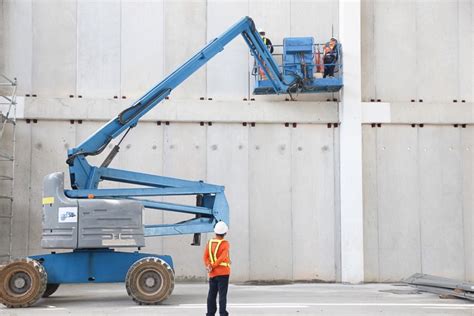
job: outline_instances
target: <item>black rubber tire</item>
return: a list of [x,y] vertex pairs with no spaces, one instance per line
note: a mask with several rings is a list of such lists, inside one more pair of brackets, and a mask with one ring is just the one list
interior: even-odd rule
[[[166,262],[159,258],[155,257],[145,257],[135,262],[128,270],[125,283],[127,292],[138,305],[155,305],[160,303],[167,299],[171,294],[174,288],[174,271]],[[151,284],[147,284],[146,282],[151,282]]]
[[[38,261],[28,258],[23,258],[11,262],[5,266],[0,271],[0,303],[1,303],[10,308],[29,307],[38,301],[42,296],[45,291],[47,282],[47,274],[45,269]],[[14,283],[18,280],[18,285]]]
[[46,289],[42,296],[44,298],[46,298],[50,296],[56,292],[60,285],[60,284],[47,283]]

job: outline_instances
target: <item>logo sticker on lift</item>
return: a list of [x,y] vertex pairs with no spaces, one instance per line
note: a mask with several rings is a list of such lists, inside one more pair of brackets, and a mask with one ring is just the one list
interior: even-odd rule
[[58,214],[58,222],[61,223],[76,223],[77,221],[77,207],[59,207]]

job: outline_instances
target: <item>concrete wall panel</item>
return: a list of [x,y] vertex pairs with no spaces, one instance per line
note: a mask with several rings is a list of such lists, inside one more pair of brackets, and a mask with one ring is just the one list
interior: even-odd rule
[[286,37],[293,36],[297,37],[302,36],[314,36],[316,43],[325,43],[333,36],[337,38],[339,26],[338,5],[338,1],[320,0],[315,1],[301,0],[290,0],[290,32],[285,35]]
[[473,13],[474,7],[473,1],[465,0],[459,0],[457,5],[458,17],[458,22],[459,28],[457,33],[458,35],[458,45],[459,49],[457,49],[458,56],[453,58],[458,60],[459,77],[458,84],[459,93],[457,97],[463,100],[468,100],[473,102],[474,98],[474,83],[473,79],[474,59],[474,52],[473,54],[474,47],[472,37],[474,29]]
[[473,153],[474,149],[474,127],[469,125],[466,129],[462,129],[460,146],[462,171],[462,185],[463,189],[462,196],[463,223],[464,241],[465,276],[464,278],[470,281],[474,281],[474,245],[472,235],[473,237],[474,221],[474,201],[473,197],[474,187],[473,185],[474,173],[473,165],[474,157]]
[[41,224],[42,212],[41,201],[42,195],[43,179],[47,174],[60,171],[65,173],[65,187],[70,188],[70,182],[68,176],[66,160],[67,156],[67,149],[73,146],[75,142],[75,126],[66,121],[37,121],[39,122],[31,125],[31,157],[31,182],[29,220],[29,239],[28,252],[31,254],[40,253],[43,251],[40,247],[41,234],[42,228]]
[[436,126],[427,126],[419,129],[419,155],[420,193],[421,235],[422,273],[438,274],[442,271],[443,276],[460,279],[464,279],[463,211],[462,206],[463,202],[462,195],[463,189],[460,138],[460,129],[449,126],[442,127]]
[[362,1],[362,41],[363,61],[362,65],[363,85],[363,100],[378,99],[390,102],[416,100],[421,99],[425,102],[451,102],[455,99],[472,100],[472,40],[469,40],[472,32],[472,1],[459,0],[433,1],[411,1],[377,0],[379,1]]
[[[454,99],[472,100],[472,40],[472,1],[363,1],[363,99],[378,98],[389,102],[402,101],[414,106],[401,106],[402,117],[416,117],[416,123],[425,123],[425,128],[385,125],[380,128],[364,127],[364,183],[365,265],[367,282],[397,280],[419,271],[469,279],[473,280],[472,207],[472,127],[430,126],[424,118],[434,118],[433,122],[463,122],[463,113],[470,115],[470,103],[460,103],[450,111],[446,105]],[[65,170],[66,149],[89,135],[104,122],[69,123],[69,118],[54,114],[60,121],[41,120],[54,110],[40,105],[57,104],[66,116],[84,115],[83,119],[106,119],[117,105],[100,99],[123,95],[131,99],[141,95],[166,74],[173,71],[241,16],[249,14],[277,45],[287,36],[315,35],[317,40],[327,36],[329,24],[334,24],[337,38],[338,4],[328,1],[280,0],[275,3],[267,0],[189,1],[57,1],[4,0],[4,67],[8,75],[19,77],[20,94],[38,94],[40,98],[28,98],[40,122],[18,124],[17,177],[14,208],[14,256],[39,252],[42,177],[50,171]],[[338,194],[338,129],[328,129],[324,126],[301,124],[319,119],[323,108],[314,108],[306,121],[298,104],[287,107],[278,103],[249,104],[260,109],[244,108],[237,119],[219,104],[208,106],[205,114],[173,99],[198,100],[202,96],[237,101],[248,94],[248,71],[253,63],[243,42],[238,38],[225,51],[176,90],[171,97],[177,109],[163,112],[172,124],[159,126],[150,120],[131,132],[113,166],[190,179],[201,179],[226,185],[231,209],[231,233],[234,280],[259,279],[307,279],[340,280],[340,219]],[[175,257],[178,277],[204,279],[205,275],[201,262],[203,247],[190,247],[191,236],[147,239],[149,252],[164,250]],[[173,222],[189,217],[174,213],[146,212],[146,220]],[[216,120],[225,117],[226,123],[202,127],[195,123],[173,123],[175,119],[196,121],[207,115],[216,115]],[[72,108],[64,102],[70,93],[93,97],[86,106]],[[276,117],[286,120],[295,115],[301,119],[296,129],[273,123]],[[434,102],[429,110],[409,101],[418,98]],[[166,200],[194,204],[194,198],[170,198]],[[299,96],[298,100],[315,100],[324,96]],[[256,128],[229,122],[238,122],[257,122]],[[280,101],[284,96],[256,98]],[[99,165],[104,156],[89,158]],[[310,227],[309,231],[298,231],[302,225]],[[298,256],[309,253],[302,262]],[[259,124],[260,119],[271,124]]]
[[[332,36],[338,38],[339,21],[338,6],[338,1],[319,0],[315,1],[301,0],[290,0],[290,8],[288,12],[290,19],[290,26],[288,30],[285,30],[284,37],[288,37],[293,36],[297,37],[304,36],[310,36],[314,37],[316,43],[327,43]],[[312,94],[298,95],[296,99],[304,101],[313,101],[317,100],[322,101],[339,97],[337,93],[322,93],[318,94]],[[282,41],[277,43],[282,45]],[[281,49],[277,50],[281,53]]]
[[249,130],[249,181],[250,221],[249,225],[251,245],[250,252],[250,279],[292,279],[293,269],[292,264],[293,248],[291,220],[293,212],[291,205],[291,147],[290,130],[282,125],[257,125]]
[[2,233],[2,238],[0,238],[0,263],[2,263],[8,261],[9,257],[8,257],[10,250],[10,240],[9,236],[10,230],[10,219],[8,218],[0,218],[0,230]]
[[10,237],[11,231],[11,222],[12,200],[11,200],[13,188],[12,189],[13,182],[5,177],[11,177],[14,175],[13,162],[5,158],[5,155],[12,156],[14,155],[13,146],[14,145],[13,138],[14,126],[10,124],[1,123],[0,126],[1,130],[0,145],[0,153],[3,155],[0,158],[0,216],[0,230],[1,234],[0,243],[0,263],[9,259],[11,239]]
[[[207,96],[217,99],[224,99],[229,98],[238,99],[247,98],[249,95],[249,71],[248,67],[249,59],[249,50],[243,39],[239,37],[227,45],[223,51],[207,64]],[[207,40],[210,41],[218,36],[243,17],[248,15],[248,0],[220,1],[213,0],[207,2]]]
[[[258,124],[254,127],[225,123],[202,127],[195,123],[180,123],[158,126],[153,122],[144,122],[123,141],[121,152],[111,166],[122,168],[172,176],[188,179],[201,179],[225,185],[231,211],[231,229],[232,255],[234,263],[233,281],[253,279],[321,279],[327,281],[338,279],[339,238],[337,188],[337,129],[329,129],[325,126],[300,124],[295,128],[287,128],[280,124]],[[414,272],[423,272],[472,279],[472,187],[472,127],[432,126],[413,128],[409,125],[383,125],[381,129],[364,126],[364,173],[365,259],[366,281],[382,281],[399,280]],[[52,171],[68,171],[64,162],[67,149],[92,134],[104,122],[77,122],[39,120],[37,124],[20,121],[18,127],[17,178],[14,209],[14,255],[19,256],[41,252],[39,245],[41,222],[40,202],[43,176]],[[190,247],[191,236],[147,239],[147,251],[174,255],[179,279],[204,279],[205,273],[201,266],[202,247]],[[146,215],[146,222],[174,222],[188,217],[178,214],[150,211]],[[170,201],[194,204],[194,198],[166,198]],[[88,157],[95,164],[100,164],[107,153],[97,157]],[[277,251],[268,245],[268,239],[279,246]],[[300,253],[305,253],[305,261],[300,260]],[[207,237],[203,235],[203,246]]]
[[[80,124],[75,125],[75,142],[74,146],[76,147],[88,138],[100,128],[104,125],[105,122],[93,121],[84,121]],[[109,143],[108,149],[104,150],[100,155],[92,156],[88,156],[87,159],[91,165],[99,166],[103,161],[107,155],[109,150],[112,147]],[[111,167],[115,165],[117,159],[113,161]],[[100,186],[102,187],[102,183]]]
[[[417,33],[412,30],[416,30],[416,6],[414,2],[410,1],[405,1],[387,0],[387,1],[375,1],[373,29],[374,27],[374,59],[371,61],[367,61],[366,65],[373,61],[375,68],[375,81],[376,98],[386,101],[404,101],[415,99],[417,94],[416,89],[417,79]],[[366,43],[362,43],[363,48]]]
[[[14,177],[14,170],[12,161],[5,158],[5,156],[0,156],[0,196],[12,196],[12,181],[2,177]],[[14,154],[13,150],[14,146],[13,138],[14,130],[14,126],[11,124],[2,125],[5,123],[0,123],[0,128],[4,128],[0,132],[1,133],[0,140],[0,153],[3,155],[13,156]],[[6,216],[10,216],[10,208],[11,200],[4,198],[0,198],[0,218]]]
[[121,94],[129,98],[134,98],[139,97],[164,78],[164,21],[163,0],[157,1],[122,1],[121,18]]
[[379,227],[377,173],[377,129],[373,128],[369,125],[363,125],[363,177],[364,181],[363,186],[364,208],[364,259],[365,281],[372,282],[379,280]]
[[[390,280],[399,280],[415,272],[420,272],[461,279],[472,280],[472,267],[473,250],[471,238],[473,225],[472,208],[472,130],[471,126],[455,128],[451,125],[440,126],[428,125],[415,129],[408,125],[392,126],[385,126],[381,128],[373,129],[368,126],[364,128],[364,178],[365,280],[382,282]],[[378,145],[374,151],[374,142]]]
[[383,282],[394,280],[399,280],[421,270],[420,221],[418,211],[419,196],[417,150],[417,130],[407,126],[384,126],[377,130],[377,173],[378,195],[379,265],[379,281]]
[[[264,29],[268,38],[270,38],[274,45],[282,45],[285,37],[289,36],[291,27],[290,0],[278,0],[274,1],[262,0],[256,1],[249,1],[249,15],[253,18],[258,29]],[[257,100],[282,100],[286,96],[252,96]],[[275,47],[274,56],[278,64],[281,64],[282,60],[282,47]],[[250,83],[250,91],[253,91],[254,83],[254,77],[252,76]],[[249,70],[254,64],[254,58],[249,58]],[[276,54],[280,54],[280,56],[275,56]]]
[[298,125],[297,128],[291,128],[291,193],[292,227],[293,279],[300,280],[312,280],[316,279],[328,281],[336,280],[335,265],[335,232],[334,228],[335,220],[335,180],[334,147],[333,130],[328,128],[324,125]]
[[[163,160],[163,175],[171,177],[181,178],[191,180],[206,180],[206,156],[207,152],[206,147],[206,127],[195,123],[185,123],[181,124],[172,124],[164,127]],[[191,235],[163,237],[163,244],[164,254],[172,255],[175,263],[175,269],[177,277],[184,279],[205,278],[206,272],[202,263],[202,256],[206,241],[205,233],[202,237],[201,247],[196,247],[190,246],[192,239]],[[173,223],[194,217],[192,216],[178,213],[166,212],[164,215],[164,223]],[[163,200],[182,204],[195,205],[196,201],[194,196],[188,196],[184,197],[168,197]]]
[[6,24],[5,19],[6,4],[3,0],[0,3],[0,21],[3,21],[0,24],[0,73],[5,73],[5,50],[6,52],[5,45],[5,28]]
[[32,58],[33,36],[32,0],[27,0],[21,1],[10,0],[3,1],[4,15],[2,22],[5,32],[1,46],[3,46],[4,72],[8,77],[16,77],[18,80],[18,95],[30,94],[32,90]]
[[[76,37],[77,27],[76,23],[77,5],[75,0],[68,1],[56,0],[48,1],[33,1],[33,17],[32,21],[33,31],[32,86],[32,93],[42,96],[63,96],[74,95],[76,91]],[[25,19],[22,17],[14,23],[20,23]],[[89,47],[93,52],[98,47]]]
[[[417,58],[417,62],[416,71],[418,80],[417,85],[418,97],[426,101],[449,102],[457,98],[459,82],[459,67],[458,56],[459,47],[458,37],[454,35],[459,33],[457,1],[453,0],[439,1],[432,1],[418,0],[416,3],[416,45],[408,47],[413,57],[415,47]],[[405,32],[399,34],[405,36]]]
[[249,239],[249,193],[248,189],[249,177],[248,171],[249,165],[249,154],[248,139],[249,127],[245,127],[240,124],[214,124],[207,128],[207,178],[208,182],[226,186],[225,190],[229,205],[230,211],[230,230],[227,237],[231,243],[232,277],[232,281],[244,281],[249,279],[249,256],[251,243]]
[[[13,201],[13,218],[12,251],[12,257],[18,257],[28,255],[29,235],[29,231],[30,223],[29,218],[31,198],[31,162],[32,158],[31,153],[32,149],[31,144],[31,124],[28,124],[24,121],[18,121],[16,128],[16,142],[15,177]],[[32,225],[37,225],[33,221]],[[35,203],[40,201],[32,201]]]
[[77,94],[86,97],[95,97],[110,98],[120,95],[120,81],[121,15],[121,6],[120,2],[106,1],[101,2],[97,1],[79,0],[77,7],[77,15],[78,19],[77,32],[77,50],[78,54],[77,61],[78,68],[77,75]]
[[334,205],[335,219],[334,227],[335,235],[335,248],[334,250],[335,256],[336,282],[341,282],[342,278],[341,257],[342,257],[341,252],[341,204],[339,196],[340,196],[340,128],[333,128],[334,145],[335,177],[335,207]]
[[[164,5],[165,35],[164,33],[165,47],[165,74],[168,75],[180,66],[205,46],[207,41],[206,36],[206,0],[186,1],[175,1],[165,0]],[[202,96],[206,96],[206,66],[205,65],[171,93],[171,98],[178,99],[197,99]]]
[[[122,143],[120,152],[117,157],[114,167],[120,169],[146,173],[157,175],[162,175],[163,151],[163,126],[159,126],[152,122],[142,122],[136,128],[132,129]],[[145,251],[159,254],[163,253],[163,237],[150,237],[146,239],[146,247]],[[163,223],[163,212],[158,210],[144,209],[144,224],[159,224]],[[124,184],[120,187],[130,187],[132,186]],[[148,198],[155,200],[162,200],[162,198]]]
[[374,13],[375,9],[375,1],[371,0],[361,0],[361,51],[362,55],[361,64],[362,88],[362,101],[368,102],[370,100],[375,98],[375,88],[376,84],[375,79],[375,70],[376,66],[375,51],[375,41],[374,37],[375,33],[374,23],[375,19]]
[[290,11],[291,5],[290,0],[280,0],[276,1],[261,0],[257,1],[249,1],[249,11],[250,15],[254,20],[257,28],[265,29],[267,36],[271,39],[274,44],[282,44],[285,37],[289,36],[291,25],[291,18]]

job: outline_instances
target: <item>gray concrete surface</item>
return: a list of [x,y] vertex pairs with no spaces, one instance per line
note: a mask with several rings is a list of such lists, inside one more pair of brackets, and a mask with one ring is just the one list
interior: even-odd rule
[[[7,260],[10,254],[11,230],[10,220],[12,213],[12,204],[10,199],[0,198],[0,229],[2,236],[0,239],[0,261]],[[12,196],[12,182],[2,177],[12,177],[13,173],[13,162],[7,159],[0,158],[0,182],[0,192],[5,196]],[[0,125],[0,129],[3,128],[3,134],[0,138],[0,154],[11,156],[13,153],[13,139],[14,125],[2,122]]]
[[[286,127],[282,124],[258,124],[254,127],[237,124],[223,124],[215,123],[211,126],[202,126],[198,123],[173,123],[159,126],[154,122],[143,122],[140,127],[132,131],[124,143],[120,154],[110,166],[196,180],[202,179],[225,185],[231,207],[232,232],[228,236],[232,244],[232,259],[235,263],[235,279],[241,281],[267,279],[314,280],[336,281],[336,253],[335,182],[337,134],[334,129],[321,124],[299,124],[297,128]],[[41,211],[40,204],[43,176],[54,171],[68,172],[64,162],[66,149],[76,145],[104,123],[86,121],[81,124],[72,124],[68,121],[40,120],[36,123],[18,122],[18,155],[17,168],[22,176],[16,182],[13,255],[16,257],[42,253],[40,246],[41,226]],[[201,279],[205,277],[205,271],[188,263],[201,260],[203,247],[190,247],[190,236],[147,239],[146,251],[172,255],[175,261],[177,276],[181,279]],[[183,219],[182,215],[150,211],[145,214],[145,223],[175,222]],[[172,200],[193,204],[193,199],[180,197]],[[90,160],[98,165],[104,157],[98,156]],[[269,246],[269,241],[279,245],[279,252]],[[262,265],[263,256],[268,264]],[[298,259],[305,253],[305,260]],[[26,192],[27,199],[20,198]],[[311,253],[306,253],[306,249],[312,249]],[[269,219],[269,225],[262,225]]]
[[[320,43],[332,36],[339,36],[338,1],[318,1],[282,0],[272,5],[265,1],[234,0],[223,3],[216,1],[196,1],[176,3],[165,1],[146,3],[98,4],[93,1],[50,1],[42,5],[30,0],[15,1],[5,0],[1,2],[3,8],[4,48],[5,71],[11,76],[18,76],[20,93],[37,94],[41,96],[64,96],[81,94],[85,97],[112,97],[117,94],[132,97],[138,96],[161,76],[172,71],[192,54],[240,17],[246,15],[251,15],[277,44],[286,36],[304,36],[313,34]],[[404,1],[364,0],[362,8],[363,101],[379,98],[389,102],[416,99],[433,102],[450,102],[454,99],[472,100],[473,94],[472,83],[473,51],[471,36],[473,3],[467,0],[433,1]],[[237,41],[226,48],[225,53],[206,66],[176,90],[175,97],[182,99],[205,97],[228,99],[247,97],[251,91],[247,75],[252,62],[242,41]],[[327,95],[311,97],[323,101]],[[56,33],[54,38],[47,41],[51,31]],[[181,40],[184,34],[188,41]],[[230,73],[234,76],[221,76]]]
[[[431,293],[416,293],[410,287],[385,284],[347,285],[337,284],[301,284],[262,286],[235,285],[231,284],[229,290],[228,301],[228,310],[231,315],[412,315],[474,315],[474,304],[468,301],[459,299],[441,299]],[[66,315],[146,315],[155,314],[178,315],[205,315],[206,308],[207,285],[203,283],[185,284],[178,283],[171,297],[160,306],[137,306],[127,295],[123,284],[89,285],[62,285],[54,295],[47,299],[42,299],[32,308],[11,310],[0,305],[0,315]],[[398,295],[383,291],[399,291]]]
[[[32,33],[32,52],[31,75],[32,81],[30,93],[47,96],[55,96],[59,91],[63,91],[65,97],[71,93],[65,92],[76,90],[81,69],[78,72],[77,65],[79,59],[77,55],[77,33],[78,29],[76,12],[77,6],[76,1],[65,1],[52,0],[45,2],[31,1],[32,27],[25,33]],[[14,24],[20,24],[28,18],[26,14],[18,19],[10,22]],[[14,7],[20,5],[15,2],[9,2]],[[14,71],[11,76],[18,76]],[[24,86],[19,84],[19,88]],[[56,34],[52,37],[51,38],[51,34]],[[91,59],[88,63],[92,63]]]
[[[0,57],[1,55],[0,59],[0,73],[4,73],[5,71],[4,64],[5,66],[5,45],[2,43],[5,43],[5,38],[4,40],[5,34],[5,23],[0,23]],[[3,1],[4,0],[0,1],[0,21],[5,21],[5,6],[3,5]]]
[[[462,99],[473,100],[473,75],[472,18],[473,2],[468,0],[430,1],[419,0],[411,1],[364,0],[362,7],[362,34],[363,100],[378,99],[391,102],[397,101],[408,102],[412,99],[422,99],[426,102],[450,102],[454,99]],[[459,46],[458,50],[450,49]]]
[[[252,84],[248,76],[252,61],[242,41],[238,40],[227,47],[224,52],[173,93],[170,100],[146,117],[147,122],[132,131],[115,163],[116,167],[193,179],[199,178],[226,185],[231,206],[232,238],[236,280],[274,278],[340,280],[340,259],[338,182],[339,128],[327,128],[326,123],[339,121],[337,105],[332,102],[313,102],[327,99],[327,95],[297,96],[302,102],[283,102],[285,96],[256,96],[256,102],[243,102],[241,98],[250,96]],[[474,118],[472,68],[472,1],[406,1],[362,0],[362,66],[363,100],[378,99],[390,103],[390,122],[377,129],[364,125],[364,190],[365,268],[367,281],[398,280],[413,272],[426,272],[474,280],[472,235],[473,225],[473,126]],[[47,172],[66,171],[65,159],[66,150],[83,140],[166,74],[173,70],[204,44],[225,29],[242,15],[251,15],[276,44],[286,36],[314,35],[319,42],[339,33],[338,1],[281,0],[277,2],[245,0],[225,1],[124,1],[115,4],[81,0],[65,1],[2,0],[0,4],[3,13],[0,58],[7,74],[19,78],[19,95],[38,94],[38,98],[25,98],[25,118],[38,118],[38,123],[27,124],[24,120],[18,123],[14,230],[13,247],[15,257],[39,253],[41,180]],[[189,249],[189,237],[167,240],[154,237],[148,241],[150,251],[175,255],[180,278],[203,278],[204,272],[193,268],[188,261],[199,259],[201,248]],[[147,212],[146,221],[158,223],[179,217],[158,212]],[[265,270],[255,254],[267,250],[271,265]],[[299,123],[296,129],[281,126],[286,121]],[[194,126],[200,121],[213,121],[214,126]],[[243,127],[241,122],[257,122],[257,128]],[[157,120],[173,122],[170,126],[156,125]],[[453,123],[468,123],[466,128],[453,128]],[[199,101],[200,96],[213,97],[214,101]],[[113,100],[114,95],[127,96],[126,100]],[[83,124],[69,124],[74,119],[84,120]],[[5,224],[0,224],[0,236],[6,231]],[[91,157],[92,162],[100,163],[103,158]],[[424,129],[410,126],[425,123]],[[306,260],[298,260],[303,252]],[[409,102],[423,98],[424,102]]]
[[[219,123],[202,127],[197,123],[175,123],[158,126],[152,121],[147,121],[131,132],[114,164],[115,167],[193,179],[203,179],[226,186],[231,207],[232,232],[229,237],[233,243],[232,250],[236,280],[277,279],[306,280],[319,279],[327,281],[338,280],[337,159],[338,130],[321,124],[298,124],[298,128],[287,128],[280,124],[258,124],[253,128],[239,124]],[[365,268],[367,281],[396,281],[415,272],[433,273],[449,277],[472,280],[472,196],[473,126],[455,128],[451,125],[427,125],[422,128],[408,125],[384,125],[380,129],[364,125]],[[41,228],[40,202],[42,177],[51,171],[67,171],[64,161],[66,149],[81,141],[102,125],[101,121],[85,121],[81,124],[40,119],[37,123],[18,122],[17,178],[15,192],[13,254],[19,256],[42,253],[39,243]],[[178,278],[183,279],[203,279],[205,270],[190,269],[189,260],[200,260],[202,248],[189,247],[190,237],[148,238],[146,251],[173,255],[176,261]],[[181,217],[148,210],[144,220],[149,223],[177,220]],[[261,257],[270,261],[271,265],[261,266]],[[103,157],[90,157],[98,165]],[[267,245],[279,244],[279,252]],[[305,252],[305,260],[298,259]],[[136,159],[137,151],[142,159]]]
[[[184,101],[173,99],[165,100],[145,115],[141,121],[145,121],[210,122],[235,123],[249,122],[264,123],[283,123],[287,122],[308,123],[333,123],[338,122],[338,111],[337,102],[308,102],[302,101],[286,102],[282,100],[275,102],[264,101],[260,100],[252,101],[232,100],[234,101],[220,100],[202,101],[197,99]],[[20,97],[18,102],[24,102],[21,112],[21,118],[55,120],[82,120],[107,121],[132,104],[135,100],[93,99],[49,98],[26,98]]]
[[[318,42],[326,42],[332,34],[338,36],[338,1],[323,0],[315,2],[296,0],[281,0],[273,4],[266,1],[235,0],[222,2],[210,0],[188,1],[125,1],[120,3],[74,0],[65,2],[53,0],[45,4],[30,0],[15,1],[5,0],[1,2],[7,19],[1,21],[6,31],[5,41],[5,69],[8,75],[19,77],[19,94],[34,94],[51,97],[66,97],[76,95],[92,98],[110,98],[116,96],[138,97],[160,78],[173,71],[201,48],[243,16],[252,16],[260,27],[265,28],[269,37],[280,45],[284,37],[314,35]],[[248,98],[250,94],[249,73],[253,65],[243,39],[238,39],[226,47],[224,53],[202,68],[173,92],[173,97],[179,99],[197,99],[204,97],[227,100]],[[329,94],[313,95],[311,100],[325,100]],[[49,41],[44,39],[53,33],[55,37]]]
[[364,133],[365,263],[366,281],[383,281],[398,280],[417,271],[430,274],[437,274],[459,279],[472,279],[472,246],[471,237],[465,236],[472,231],[472,181],[473,141],[474,131],[472,126],[454,128],[453,125],[414,127],[403,125],[384,126],[380,128],[364,127]]

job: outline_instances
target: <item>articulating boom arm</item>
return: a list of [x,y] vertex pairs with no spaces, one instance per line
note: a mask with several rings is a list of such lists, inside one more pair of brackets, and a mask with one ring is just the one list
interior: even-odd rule
[[[140,199],[145,207],[171,211],[195,214],[196,218],[193,223],[188,222],[169,225],[154,225],[148,228],[147,235],[160,235],[204,232],[212,230],[212,225],[218,220],[228,221],[228,208],[223,187],[194,181],[189,181],[109,168],[109,164],[118,151],[118,144],[112,151],[100,167],[89,165],[86,156],[100,154],[112,140],[125,132],[125,136],[129,129],[135,127],[142,116],[146,114],[167,96],[180,84],[217,54],[223,50],[226,45],[240,34],[250,48],[251,52],[270,80],[276,93],[286,93],[295,82],[286,83],[288,78],[283,78],[276,62],[267,48],[256,29],[253,20],[249,17],[245,17],[211,42],[189,60],[159,83],[133,104],[103,126],[77,147],[69,150],[67,162],[69,168],[72,190],[65,191],[68,197],[75,198],[86,198],[91,196],[98,198],[136,199],[136,197],[174,195],[198,195],[196,207]],[[98,189],[98,183],[103,180],[142,185],[150,188],[132,189]]]

